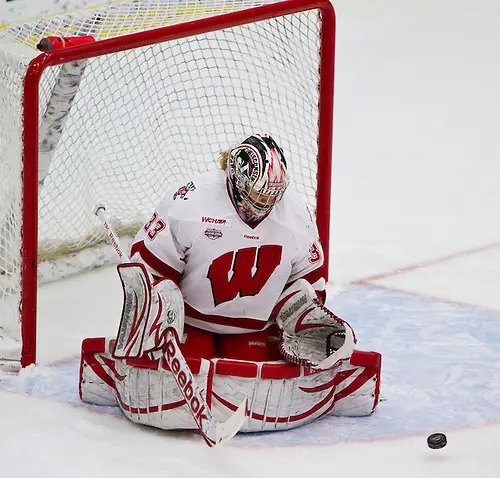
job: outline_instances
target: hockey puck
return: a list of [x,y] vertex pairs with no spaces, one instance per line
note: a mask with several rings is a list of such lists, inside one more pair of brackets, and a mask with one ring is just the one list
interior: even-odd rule
[[435,433],[428,436],[427,441],[429,448],[434,449],[440,449],[446,446],[447,442],[447,438],[445,434],[441,433]]

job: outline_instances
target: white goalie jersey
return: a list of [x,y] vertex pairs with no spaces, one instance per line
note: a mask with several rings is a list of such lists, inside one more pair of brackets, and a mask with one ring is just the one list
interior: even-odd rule
[[324,292],[324,281],[320,272],[324,260],[316,226],[302,198],[294,190],[288,190],[281,201],[274,207],[268,217],[256,225],[248,225],[240,219],[227,193],[225,172],[221,170],[197,177],[176,189],[165,198],[152,217],[138,233],[131,249],[132,261],[143,263],[154,277],[169,277],[179,284],[185,303],[186,323],[205,330],[223,334],[254,332],[265,328],[279,297],[286,285],[302,277],[307,279],[318,292]]

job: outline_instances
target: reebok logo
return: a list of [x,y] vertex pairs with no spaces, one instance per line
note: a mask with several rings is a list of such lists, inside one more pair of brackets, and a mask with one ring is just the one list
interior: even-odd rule
[[260,237],[255,235],[250,235],[244,234],[244,236],[243,236],[245,239],[258,240],[260,239]]
[[164,357],[166,358],[168,366],[174,377],[195,419],[200,427],[203,427],[203,420],[208,418],[206,417],[204,401],[197,387],[193,382],[193,377],[191,372],[184,361],[172,334],[168,334],[167,339]]

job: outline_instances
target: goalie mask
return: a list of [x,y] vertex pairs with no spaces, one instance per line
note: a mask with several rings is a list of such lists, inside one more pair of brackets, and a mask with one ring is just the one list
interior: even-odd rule
[[282,197],[289,183],[286,161],[282,150],[269,135],[257,134],[251,136],[230,151],[226,170],[228,181],[229,195],[240,217],[247,223],[258,223],[268,215],[274,206]]

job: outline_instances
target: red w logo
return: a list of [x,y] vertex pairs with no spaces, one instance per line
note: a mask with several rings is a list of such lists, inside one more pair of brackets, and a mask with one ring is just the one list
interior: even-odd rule
[[[240,295],[240,297],[257,295],[262,289],[280,263],[282,255],[282,246],[278,245],[264,245],[259,248],[253,247],[239,249],[236,253],[233,251],[228,252],[215,259],[210,266],[207,276],[210,279],[215,306],[233,299]],[[231,267],[233,272],[231,279],[229,278]],[[256,269],[252,276],[252,268]]]

